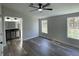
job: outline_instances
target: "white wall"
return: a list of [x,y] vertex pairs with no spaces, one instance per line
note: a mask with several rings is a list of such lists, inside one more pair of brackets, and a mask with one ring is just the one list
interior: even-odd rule
[[32,16],[27,16],[29,15],[23,17],[24,20],[23,25],[23,29],[24,33],[23,31],[24,35],[23,34],[24,38],[25,39],[29,39],[35,37],[39,36],[38,35],[38,19]]
[[2,6],[2,14],[5,16],[9,16],[18,17],[22,17],[23,19],[23,36],[24,40],[30,39],[31,38],[39,36],[38,35],[38,19],[34,17],[33,16],[33,15],[26,13],[26,15],[23,14],[10,8],[9,8]]
[[[0,17],[2,20],[2,25],[4,25],[2,14],[2,5],[0,3]],[[3,46],[7,45],[6,44],[6,42],[4,37],[3,35],[2,41],[3,39]],[[2,26],[2,30],[4,36],[4,27],[4,26]]]
[[[2,20],[2,26],[3,24],[3,20],[2,15],[2,5],[0,3],[0,16]],[[3,47],[5,45],[5,41],[3,36]],[[3,26],[2,27],[2,33],[4,31],[3,28]],[[4,36],[4,33],[3,34]]]
[[0,16],[2,14],[1,3],[0,5]]
[[[75,17],[79,16],[79,11],[78,13],[66,14],[64,15],[54,16],[46,18],[43,18],[48,20],[48,34],[47,35],[42,33],[41,30],[41,22],[39,22],[39,25],[40,29],[39,27],[40,32],[39,30],[40,36],[42,36],[48,38],[51,40],[53,40],[61,42],[75,47],[79,48],[79,40],[72,38],[68,38],[67,35],[68,35],[67,30],[67,17]],[[39,21],[43,20],[44,19],[40,19]]]

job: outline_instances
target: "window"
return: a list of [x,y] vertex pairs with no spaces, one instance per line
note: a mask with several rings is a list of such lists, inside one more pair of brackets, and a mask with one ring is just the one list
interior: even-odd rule
[[78,39],[79,41],[79,17],[69,17],[67,20],[67,34],[68,38]]
[[41,21],[42,29],[42,33],[48,33],[47,21],[48,20],[43,20]]

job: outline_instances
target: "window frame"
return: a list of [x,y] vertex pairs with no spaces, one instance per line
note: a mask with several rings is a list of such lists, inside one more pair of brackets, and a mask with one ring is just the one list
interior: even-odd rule
[[[78,21],[79,21],[79,16],[76,16],[76,17],[67,17],[67,38],[76,39],[76,40],[79,40],[78,34],[79,34],[79,28],[78,25],[79,25]],[[75,24],[78,24],[74,27],[74,25],[72,24],[72,22],[70,22],[72,19],[75,19],[73,21],[75,21],[75,22],[73,22]],[[72,26],[69,25],[71,23]],[[78,27],[78,28],[77,27]],[[78,32],[78,33],[77,33]],[[70,34],[71,33],[71,34]]]
[[[41,32],[47,34],[48,34],[48,20],[41,20]],[[46,22],[46,25],[44,25],[44,22]],[[46,26],[46,30],[45,28]]]

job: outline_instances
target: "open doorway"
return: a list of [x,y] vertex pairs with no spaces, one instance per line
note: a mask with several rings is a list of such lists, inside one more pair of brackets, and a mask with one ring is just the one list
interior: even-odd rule
[[23,32],[22,34],[22,18],[14,17],[10,17],[6,16],[4,22],[4,26],[5,32],[6,42],[14,39],[17,39],[22,41],[23,37],[22,36]]
[[[4,34],[5,34],[5,39],[6,39],[6,48],[4,49],[9,50],[5,54],[8,54],[9,55],[9,54],[12,55],[14,52],[15,49],[17,50],[15,52],[20,50],[21,47],[22,48],[22,43],[23,43],[23,36],[22,35],[23,35],[23,32],[22,32],[23,30],[22,30],[22,22],[23,22],[22,18],[18,18],[18,17],[9,17],[9,16],[6,16],[4,17]],[[9,53],[9,52],[11,52]],[[6,48],[7,48],[7,49]],[[13,49],[14,49],[14,50]],[[19,49],[19,50],[18,50]],[[12,54],[11,54],[12,53]]]

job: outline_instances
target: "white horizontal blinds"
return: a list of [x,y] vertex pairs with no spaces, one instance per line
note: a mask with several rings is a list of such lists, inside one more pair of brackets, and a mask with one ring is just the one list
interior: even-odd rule
[[71,17],[67,18],[67,30],[68,38],[79,39],[79,17]]
[[42,26],[42,33],[48,33],[48,29],[47,24],[48,24],[47,20],[42,20],[41,24]]

